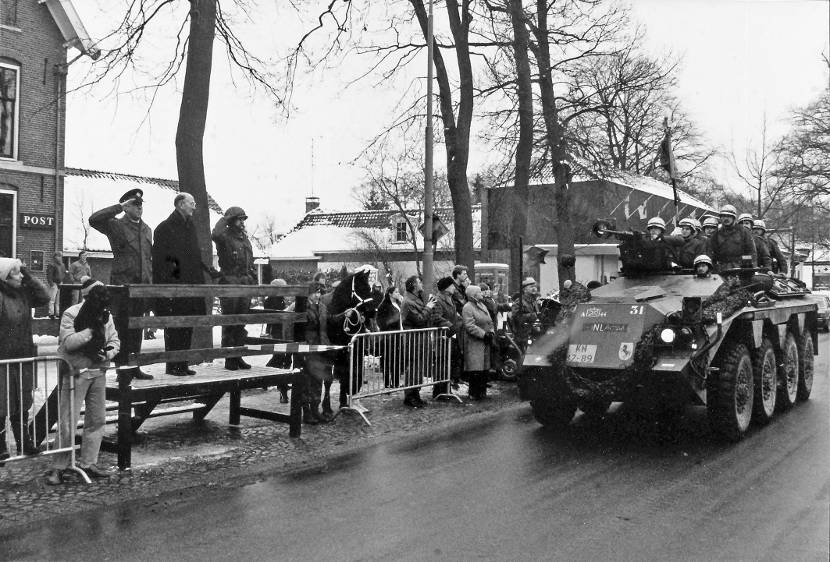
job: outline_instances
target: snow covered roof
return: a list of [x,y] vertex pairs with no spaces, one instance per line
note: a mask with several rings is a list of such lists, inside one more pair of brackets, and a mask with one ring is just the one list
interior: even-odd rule
[[[673,193],[671,185],[649,177],[639,175],[621,171],[615,171],[614,173],[601,178],[633,189],[662,197],[666,199],[673,200]],[[680,203],[714,211],[714,209],[702,201],[694,197],[678,188],[677,191]],[[590,181],[587,179],[575,178],[574,181]]]
[[[174,194],[179,191],[178,182],[173,180],[139,176],[119,173],[67,168],[64,183],[64,245],[64,250],[70,253],[85,248],[93,252],[111,252],[108,237],[89,227],[88,219],[92,212],[115,204],[124,193],[132,189],[139,188],[144,192],[144,211],[143,220],[153,229],[172,212]],[[208,201],[211,225],[224,213],[222,209],[209,194]]]
[[[394,242],[394,216],[399,216],[400,212],[391,210],[335,212],[327,211],[317,208],[308,213],[282,238],[272,246],[270,253],[272,259],[288,260],[313,259],[322,254],[353,252],[372,247],[381,251],[412,251],[412,242]],[[434,212],[449,229],[449,233],[440,238],[436,246],[440,250],[453,248],[453,217],[451,209],[441,208]],[[473,205],[472,210],[473,219],[474,247],[480,247],[480,232],[481,210],[480,205]],[[423,238],[419,232],[416,236],[416,243],[419,250],[423,248]],[[420,212],[413,209],[412,214]]]

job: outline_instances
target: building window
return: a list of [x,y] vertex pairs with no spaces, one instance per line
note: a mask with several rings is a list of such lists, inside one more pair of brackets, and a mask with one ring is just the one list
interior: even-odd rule
[[0,25],[15,27],[17,26],[17,8],[18,0],[0,0]]
[[395,242],[408,242],[408,227],[407,223],[405,219],[398,219],[395,224]]
[[0,158],[15,159],[17,154],[19,100],[19,67],[4,63],[0,63]]

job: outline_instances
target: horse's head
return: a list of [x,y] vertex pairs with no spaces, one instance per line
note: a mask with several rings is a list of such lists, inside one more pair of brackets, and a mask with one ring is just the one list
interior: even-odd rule
[[[371,287],[369,280],[369,270],[360,270],[342,279],[332,294],[330,312],[330,317],[341,314],[345,315],[344,323],[339,328],[348,335],[352,335],[362,330],[366,315],[372,315],[377,304],[372,300]],[[330,329],[329,334],[330,340],[333,336]]]

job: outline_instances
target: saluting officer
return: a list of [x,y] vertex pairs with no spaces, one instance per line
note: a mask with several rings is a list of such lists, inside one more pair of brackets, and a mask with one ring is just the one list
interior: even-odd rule
[[[218,220],[210,236],[216,245],[221,275],[220,284],[255,284],[256,276],[254,269],[252,246],[245,229],[246,212],[240,207],[235,206],[227,209],[223,217]],[[244,345],[247,332],[244,325],[222,326],[222,347],[234,347]],[[225,297],[220,299],[223,314],[227,315],[248,313],[250,309],[250,297]],[[231,370],[248,369],[252,367],[240,357],[230,357],[225,360],[225,368]]]
[[[152,257],[153,231],[143,220],[143,190],[136,188],[124,193],[116,204],[93,213],[89,218],[90,226],[107,236],[113,253],[113,260],[110,281],[112,285],[149,284],[153,281]],[[113,358],[117,367],[127,364],[130,353],[137,353],[141,352],[142,336],[142,329],[128,329],[129,318],[142,316],[149,308],[147,299],[134,299],[115,298],[113,304],[113,320],[120,342],[120,352]],[[136,379],[153,379],[153,375],[141,371],[138,367],[128,368],[117,368],[118,373],[128,375]],[[124,216],[116,218],[122,211]]]

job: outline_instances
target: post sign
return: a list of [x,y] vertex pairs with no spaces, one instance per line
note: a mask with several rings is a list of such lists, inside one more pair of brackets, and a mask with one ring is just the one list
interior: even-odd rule
[[55,227],[55,215],[24,213],[20,213],[19,218],[19,222],[20,228],[33,229],[40,229],[53,230]]

